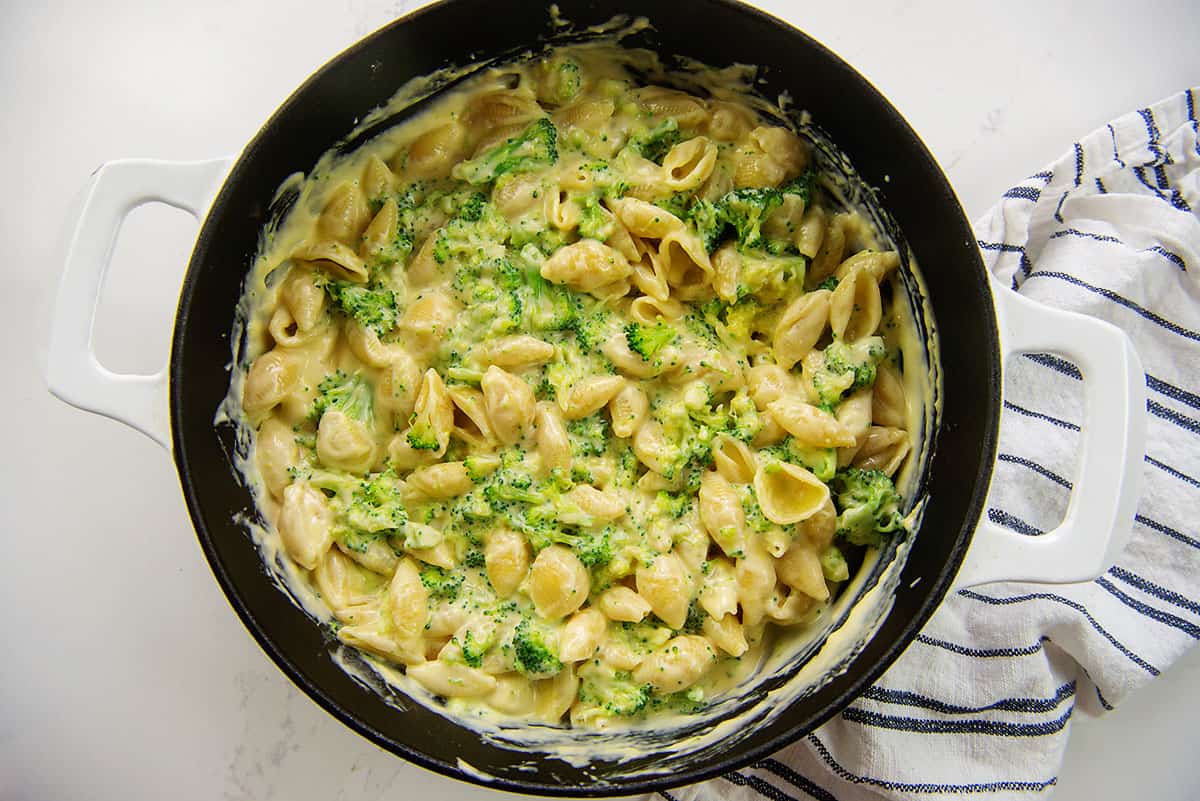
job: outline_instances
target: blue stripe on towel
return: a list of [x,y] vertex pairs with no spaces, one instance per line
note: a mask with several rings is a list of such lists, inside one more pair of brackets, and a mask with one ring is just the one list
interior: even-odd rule
[[[1200,396],[1170,383],[1147,372],[1145,376],[1147,387],[1152,390],[1191,407],[1200,409]],[[1043,366],[1048,367],[1077,380],[1082,380],[1082,373],[1071,363],[1059,357],[1044,354],[1022,354],[1028,359]],[[1013,409],[1020,411],[1019,407]],[[1076,426],[1074,430],[1080,430]]]
[[1011,188],[1004,193],[1002,197],[1026,200],[1035,202],[1039,200],[1040,196],[1040,190],[1036,188],[1025,186],[1017,186]]
[[1144,460],[1148,463],[1176,478],[1181,480],[1195,487],[1200,488],[1200,481],[1158,460],[1146,455]]
[[[1147,412],[1195,434],[1200,434],[1200,421],[1182,414],[1153,400],[1147,399]],[[1023,354],[1030,360],[1074,378],[1081,379],[1082,375],[1069,362],[1047,354]],[[1004,401],[1004,407],[1027,417],[1043,420],[1068,430],[1079,431],[1080,427],[1074,423]],[[1147,386],[1154,385],[1155,390],[1176,400],[1192,405],[1200,401],[1196,396],[1147,375]],[[1023,464],[1070,489],[1071,484],[1064,479],[1018,457],[1002,454],[997,459],[1013,463]],[[1176,477],[1200,487],[1199,481],[1147,456],[1147,462],[1170,473]]]
[[764,769],[782,778],[819,801],[837,801],[836,797],[831,793],[795,771],[790,767],[776,759],[768,758],[752,765],[758,769]]
[[1171,187],[1168,180],[1164,169],[1160,166],[1154,167],[1154,184],[1148,179],[1145,167],[1138,166],[1133,169],[1134,175],[1142,185],[1148,189],[1159,199],[1170,204],[1175,208],[1181,211],[1190,212],[1190,207],[1178,190]]
[[1178,426],[1192,433],[1200,434],[1200,421],[1188,417],[1179,413],[1152,400],[1147,399],[1147,410],[1152,414],[1173,423]]
[[1072,275],[1055,271],[1038,271],[1031,274],[1030,279],[1038,277],[1051,278],[1065,282],[1084,289],[1105,298],[1134,312],[1145,319],[1189,340],[1200,342],[1200,333],[1185,328],[1108,289],[1090,284]]
[[867,726],[923,734],[978,734],[1003,737],[1041,737],[1057,733],[1067,725],[1074,709],[1074,703],[1060,716],[1052,720],[1033,723],[1019,723],[981,719],[947,720],[888,715],[865,710],[852,706],[844,710],[841,716],[845,720]]
[[1076,366],[1070,362],[1054,355],[1045,353],[1024,353],[1023,356],[1031,361],[1053,369],[1062,374],[1077,380],[1082,380],[1082,374]]
[[[1074,228],[1066,228],[1057,231],[1050,235],[1049,239],[1056,239],[1067,237],[1086,239],[1103,243],[1126,245],[1126,243],[1118,237],[1079,230]],[[1155,245],[1137,251],[1143,253],[1150,253],[1160,256],[1171,263],[1182,271],[1187,271],[1186,262],[1182,257],[1160,245]],[[1102,193],[1107,191],[1097,177],[1096,182]]]
[[984,706],[969,707],[951,704],[913,692],[888,689],[876,686],[870,687],[863,693],[863,697],[884,703],[922,708],[945,714],[972,714],[994,710],[1033,713],[1043,713],[1053,711],[1066,699],[1074,696],[1076,689],[1075,681],[1071,681],[1059,687],[1051,698],[1012,698],[1002,699]]
[[1124,244],[1123,240],[1113,236],[1097,234],[1083,231],[1073,228],[1068,228],[1057,231],[1049,236],[1050,239],[1056,239],[1068,236],[1076,238],[1083,238],[1106,243]]
[[1069,192],[1064,191],[1058,201],[1053,215],[1056,220],[1061,223],[1065,221],[1061,213],[1062,208],[1069,194]]
[[1122,168],[1127,166],[1120,156],[1116,140],[1115,131],[1112,125],[1108,123],[1107,127],[1112,141],[1113,156],[1114,162]]
[[[1192,124],[1192,129],[1194,133],[1200,134],[1200,121],[1197,120],[1193,90],[1189,89],[1186,93],[1186,104],[1188,115],[1188,119]],[[1200,136],[1197,137],[1194,148],[1197,155],[1200,155]]]
[[1045,421],[1062,428],[1076,432],[1080,431],[1080,427],[1073,423],[1049,415],[1024,408],[1006,400],[1003,404],[1005,408],[1028,417]]
[[919,633],[914,639],[919,643],[943,649],[961,655],[977,658],[1006,658],[1026,656],[1038,653],[1043,650],[1044,639],[1030,646],[984,649],[969,647],[935,638]]
[[1156,254],[1171,262],[1182,271],[1187,271],[1186,262],[1181,256],[1159,245],[1155,245],[1144,249],[1138,252],[1147,252]]
[[1191,209],[1189,205],[1179,190],[1171,186],[1166,172],[1164,166],[1156,166],[1154,169],[1156,181],[1159,188],[1164,190],[1168,190],[1170,203],[1178,210],[1190,213]]
[[1135,522],[1147,528],[1195,548],[1200,549],[1200,540],[1195,539],[1177,530],[1139,514],[1135,514]]
[[1047,600],[1059,603],[1080,613],[1096,632],[1100,634],[1131,661],[1153,676],[1159,676],[1161,671],[1133,652],[1109,633],[1091,614],[1082,604],[1067,598],[1051,593],[1031,593],[1023,595],[1001,598],[983,595],[968,589],[962,589],[957,592],[961,596],[992,605],[1004,606],[1034,600]]
[[1084,675],[1092,684],[1096,694],[1097,699],[1100,704],[1105,710],[1112,711],[1114,708],[1107,700],[1094,680],[1090,675],[1086,668],[1079,666]]
[[1180,594],[1152,582],[1118,565],[1114,565],[1108,572],[1116,578],[1152,596],[1200,616],[1200,604]]
[[[1138,109],[1138,113],[1142,118],[1147,130],[1147,146],[1154,158],[1156,162],[1164,162],[1164,153],[1160,144],[1160,134],[1152,113],[1149,108]],[[1169,156],[1166,160],[1169,162]]]
[[998,455],[997,459],[1004,462],[1021,465],[1049,479],[1055,483],[1069,490],[1072,489],[1072,483],[1068,480],[1039,464],[1030,460],[1010,454],[1002,453]]
[[760,795],[772,801],[797,801],[796,798],[784,792],[777,787],[756,776],[743,774],[733,771],[720,777],[737,786],[748,786],[754,790]]
[[1104,577],[1100,577],[1093,582],[1107,591],[1125,605],[1147,618],[1183,632],[1195,639],[1200,639],[1200,627],[1179,617],[1155,608],[1135,599],[1123,592]]
[[1146,379],[1148,388],[1163,395],[1197,409],[1200,409],[1200,396],[1169,383],[1148,373]]
[[1044,530],[1038,528],[1008,512],[991,506],[987,511],[988,520],[997,525],[1027,536],[1040,536],[1044,534]]
[[908,783],[894,782],[852,773],[835,760],[825,744],[814,734],[810,734],[807,739],[813,746],[821,758],[838,777],[850,783],[869,785],[891,791],[927,794],[950,794],[957,795],[973,793],[989,793],[1001,791],[1018,792],[1035,792],[1044,790],[1057,784],[1057,777],[1042,781],[999,781],[963,784],[923,783]]
[[977,240],[977,244],[982,250],[1017,253],[1023,253],[1025,249],[1021,246],[1002,242],[994,242],[982,240]]

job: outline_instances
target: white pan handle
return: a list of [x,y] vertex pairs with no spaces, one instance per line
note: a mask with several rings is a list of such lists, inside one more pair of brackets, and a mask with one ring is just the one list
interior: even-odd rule
[[50,392],[68,404],[124,422],[171,450],[168,413],[166,354],[163,368],[151,375],[119,374],[107,369],[97,361],[93,345],[93,327],[98,302],[121,222],[131,210],[147,202],[161,202],[188,212],[200,221],[230,165],[230,158],[193,162],[172,162],[148,160],[123,160],[106,163],[96,171],[85,193],[82,208],[67,251],[66,262],[53,313],[46,374]]
[[982,514],[965,559],[954,582],[955,589],[997,581],[1026,581],[1056,583],[1087,582],[1105,573],[1128,542],[1139,495],[1145,447],[1145,379],[1139,357],[1125,334],[1109,323],[1088,316],[1047,307],[1019,295],[993,280],[992,288],[999,322],[1002,360],[1015,353],[1052,352],[1076,363],[1083,375],[1085,415],[1080,436],[1079,470],[1064,519],[1059,526],[1038,536],[1024,535],[998,525]]

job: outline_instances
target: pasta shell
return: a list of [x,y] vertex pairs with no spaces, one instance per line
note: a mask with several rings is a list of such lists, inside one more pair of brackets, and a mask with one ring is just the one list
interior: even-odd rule
[[785,462],[771,462],[760,466],[754,477],[754,490],[763,513],[766,518],[780,525],[787,525],[800,522],[816,514],[829,498],[829,487],[805,468]]

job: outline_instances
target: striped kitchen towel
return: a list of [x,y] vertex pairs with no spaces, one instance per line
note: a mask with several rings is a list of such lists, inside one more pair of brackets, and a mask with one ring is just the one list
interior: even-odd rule
[[[1014,186],[975,226],[987,266],[1015,291],[1039,302],[1103,318],[1129,334],[1147,371],[1147,442],[1143,489],[1129,546],[1105,575],[1089,583],[1061,586],[1003,583],[965,590],[947,598],[923,632],[881,680],[833,721],[774,757],[716,780],[660,794],[681,801],[917,799],[964,795],[1000,799],[1034,799],[1052,791],[1075,709],[1101,715],[1164,670],[1200,637],[1200,333],[1200,140],[1196,125],[1200,90],[1194,89],[1116,120],[1079,141],[1057,162]],[[1077,461],[1081,414],[1080,372],[1072,363],[1050,354],[1033,354],[1011,360],[1006,381],[999,461],[985,513],[998,524],[1032,536],[1055,526],[1064,514]]]

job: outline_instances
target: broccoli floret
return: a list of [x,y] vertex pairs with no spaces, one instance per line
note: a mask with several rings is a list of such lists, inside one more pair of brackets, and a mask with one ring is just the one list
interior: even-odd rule
[[686,219],[688,211],[695,198],[693,193],[685,191],[673,193],[673,194],[667,197],[658,199],[653,201],[654,204],[681,219]]
[[690,715],[698,714],[708,707],[705,701],[705,694],[701,686],[693,686],[685,690],[665,695],[652,695],[650,704],[653,710],[665,709],[680,714]]
[[588,671],[582,678],[579,690],[579,701],[586,705],[596,707],[600,716],[610,716],[629,717],[639,715],[646,707],[651,697],[651,686],[634,683],[631,673],[624,671],[615,671],[610,676],[597,671]]
[[852,467],[838,472],[831,483],[839,510],[837,534],[852,544],[858,545],[879,546],[883,541],[882,534],[906,529],[900,509],[902,500],[896,491],[892,480],[880,470],[864,470]]
[[685,622],[680,630],[684,633],[691,634],[699,633],[702,627],[704,619],[708,616],[704,609],[700,606],[697,600],[693,599],[689,605],[687,616]]
[[727,428],[728,433],[736,439],[749,443],[762,430],[763,422],[755,404],[748,394],[744,390],[738,392],[730,402],[729,422]]
[[447,572],[441,568],[433,565],[424,565],[420,571],[420,580],[427,590],[431,599],[443,599],[452,602],[458,598],[463,582],[463,576]]
[[396,474],[390,470],[361,478],[339,471],[321,469],[311,471],[307,478],[311,485],[325,492],[329,499],[336,518],[335,525],[364,534],[390,534],[402,532],[407,524],[407,513]]
[[837,469],[837,450],[832,448],[809,447],[800,445],[795,439],[789,436],[780,442],[762,449],[762,453],[778,460],[801,466],[811,471],[821,480],[827,482],[833,478]]
[[[463,532],[472,545],[480,545],[483,541],[476,530],[477,524],[486,523],[494,517],[494,511],[482,492],[471,491],[455,499],[450,508],[453,527],[457,530]],[[464,563],[469,567],[484,567],[483,552],[477,548],[468,551],[464,558]]]
[[467,551],[462,560],[465,567],[477,569],[482,569],[486,567],[485,557],[483,551],[476,548]]
[[541,629],[531,624],[526,618],[518,624],[514,632],[512,644],[514,663],[518,671],[524,675],[536,678],[545,678],[554,675],[562,670],[563,665],[559,660],[556,652],[549,643],[547,634]]
[[389,530],[402,530],[406,524],[407,518],[403,497],[398,486],[396,473],[389,470],[360,481],[352,494],[349,507],[346,511],[346,520],[352,526],[363,531],[374,532]]
[[675,340],[677,336],[676,330],[671,326],[661,322],[650,325],[634,322],[630,322],[625,327],[625,336],[629,348],[647,362],[653,361],[660,350]]
[[611,562],[614,556],[614,546],[612,540],[611,532],[607,528],[599,531],[591,530],[582,532],[572,538],[568,544],[584,566],[590,568],[604,566]]
[[472,219],[459,215],[436,232],[432,256],[439,265],[453,260],[461,267],[472,267],[481,264],[489,259],[501,257],[505,251],[504,244],[513,234],[506,218],[489,203],[485,202],[477,206],[471,205],[472,214],[477,210],[479,214]]
[[525,217],[518,220],[513,230],[511,243],[513,247],[522,250],[528,247],[533,247],[540,253],[551,254],[567,244],[567,238],[563,231],[551,226],[542,219],[537,217]]
[[823,351],[825,368],[834,374],[841,375],[852,373],[854,377],[851,388],[856,389],[872,385],[876,377],[877,365],[886,353],[882,339],[878,337],[869,337],[851,344],[836,339]]
[[478,157],[456,165],[453,171],[454,177],[474,185],[486,184],[505,174],[521,172],[556,163],[558,158],[556,128],[549,118],[543,117],[534,121],[521,133]]
[[[803,283],[808,261],[802,256],[769,256],[751,253],[743,253],[736,292],[738,299],[752,294],[769,305],[779,302],[787,295],[790,287],[795,283]],[[766,242],[767,250],[775,250],[778,243]]]
[[373,391],[369,383],[359,373],[349,374],[339,370],[327,376],[318,384],[318,392],[308,418],[316,424],[327,411],[338,411],[368,427],[374,422]]
[[570,291],[565,286],[551,283],[541,276],[537,269],[533,268],[526,273],[526,282],[529,287],[529,323],[531,328],[542,331],[565,330],[573,326],[578,311]]
[[526,279],[526,273],[506,259],[496,259],[490,263],[491,270],[493,278],[499,288],[508,292],[517,291],[525,285]]
[[819,561],[826,580],[838,582],[847,580],[849,576],[849,570],[848,565],[840,549],[835,545],[831,544],[819,555]]
[[382,244],[372,255],[371,268],[375,271],[398,263],[403,264],[411,253],[414,244],[412,230],[402,222],[397,227],[396,231],[391,241]]
[[381,286],[374,288],[351,282],[332,280],[321,281],[333,304],[345,314],[355,319],[365,327],[372,329],[378,334],[384,334],[396,327],[399,321],[400,313],[394,293],[391,289]]
[[849,372],[842,374],[835,373],[827,369],[821,368],[814,372],[812,378],[813,387],[818,397],[817,407],[833,413],[845,392],[853,383],[853,374]]
[[602,306],[596,305],[591,311],[584,313],[577,311],[571,322],[571,330],[575,333],[575,338],[581,352],[585,354],[589,354],[597,351],[607,335],[610,312]]
[[614,480],[617,486],[632,487],[638,478],[639,474],[640,462],[632,448],[626,440],[614,440],[614,446],[617,451],[617,465]]
[[411,422],[406,438],[410,446],[415,450],[422,450],[437,451],[440,446],[436,433],[429,420],[424,417],[418,417],[414,415]]
[[840,280],[834,276],[829,276],[817,285],[816,289],[822,289],[832,291],[836,289]]
[[691,496],[686,493],[672,493],[665,491],[658,491],[655,500],[655,510],[662,515],[674,519],[681,518],[691,510],[693,503]]
[[714,252],[719,244],[724,232],[726,224],[717,206],[708,200],[698,199],[688,207],[684,216],[685,220],[694,226],[706,250],[710,254]]
[[[704,308],[711,308],[711,304],[705,304],[701,309],[701,313],[689,312],[683,319],[689,332],[697,337],[704,343],[715,348],[724,348],[725,346],[720,337],[714,324],[714,319],[704,312]],[[718,305],[721,301],[715,301]]]
[[597,160],[583,165],[582,169],[592,173],[592,185],[599,193],[601,197],[610,198],[621,198],[629,189],[628,183],[622,179],[618,173],[611,168],[607,161]]
[[725,307],[723,316],[726,329],[729,335],[738,341],[749,341],[759,329],[759,318],[764,312],[763,306],[753,298],[743,298]]
[[491,262],[492,278],[501,291],[500,296],[493,305],[495,315],[492,321],[492,330],[498,333],[507,333],[521,328],[526,316],[521,290],[524,286],[525,278],[524,272],[505,259],[496,259]]
[[461,205],[458,211],[458,216],[462,219],[469,222],[474,222],[480,220],[483,215],[487,202],[487,198],[483,193],[475,192]]
[[614,223],[612,219],[604,214],[598,200],[595,195],[587,195],[577,201],[581,207],[581,213],[578,228],[581,237],[593,239],[603,242],[611,235],[614,229]]
[[773,210],[782,204],[782,195],[778,190],[767,188],[747,188],[730,191],[721,198],[718,205],[720,218],[736,229],[739,249],[747,249],[763,247],[765,243],[761,228]]
[[[768,519],[763,512],[754,489],[749,485],[743,485],[741,492],[741,504],[745,517],[747,526],[752,532],[764,533],[778,527],[777,525]],[[778,465],[768,462],[764,467],[764,471],[768,473],[776,472]]]
[[661,165],[662,161],[672,148],[681,141],[682,136],[679,130],[678,122],[673,118],[668,117],[648,132],[631,140],[630,144],[642,157]]
[[545,494],[533,488],[531,479],[527,476],[514,471],[502,470],[495,474],[493,479],[484,488],[484,496],[495,511],[502,511],[507,508],[507,504],[514,502],[529,504],[541,504],[547,500]]
[[568,103],[578,95],[582,86],[582,76],[581,69],[578,63],[570,59],[563,59],[556,64],[552,62],[547,65],[546,82],[538,96],[545,102],[557,105]]
[[578,506],[571,497],[551,492],[546,503],[527,509],[524,518],[524,530],[533,547],[538,551],[554,543],[566,545],[580,554],[589,553],[590,561],[597,564],[612,557],[607,554],[608,548],[603,541],[606,534],[596,532],[600,521]]
[[727,427],[727,417],[711,409],[711,415],[698,408],[686,409],[679,405],[673,405],[658,411],[655,415],[663,425],[667,446],[662,455],[663,475],[669,482],[682,477],[688,490],[693,492],[698,491],[701,473],[712,461],[712,447],[715,437]]
[[470,667],[477,668],[481,666],[483,657],[492,644],[491,639],[477,640],[471,630],[467,630],[465,634],[461,640],[455,639],[462,656],[463,663]]
[[818,173],[810,166],[805,172],[780,188],[781,194],[793,194],[799,196],[806,204],[810,201],[818,179]]
[[577,457],[600,456],[605,452],[608,440],[608,420],[602,413],[598,412],[587,417],[571,421],[566,425],[573,455]]
[[482,482],[499,467],[499,461],[495,456],[484,454],[479,454],[466,457],[464,464],[467,473],[472,482],[478,484]]

